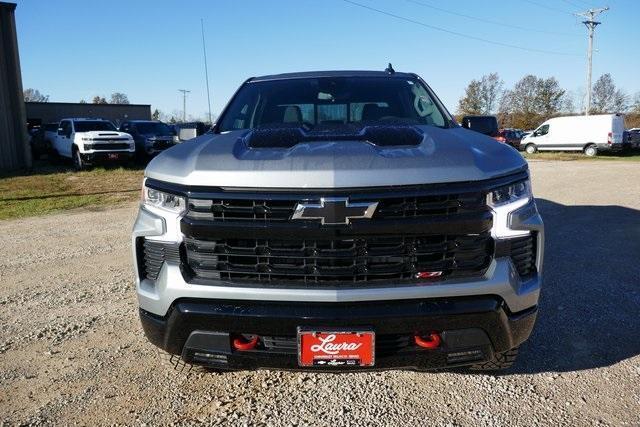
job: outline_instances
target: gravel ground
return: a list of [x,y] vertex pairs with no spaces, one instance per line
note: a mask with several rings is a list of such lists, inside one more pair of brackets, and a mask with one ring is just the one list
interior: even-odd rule
[[534,187],[547,226],[546,279],[537,326],[531,339],[522,347],[520,360],[512,370],[500,376],[477,374],[392,372],[336,375],[262,371],[222,374],[200,373],[184,376],[160,367],[155,350],[145,340],[138,321],[130,257],[129,233],[135,214],[135,205],[106,211],[85,211],[0,223],[0,424],[103,424],[146,425],[167,424],[284,425],[524,425],[640,425],[640,198],[640,166],[632,163],[610,162],[531,162]]

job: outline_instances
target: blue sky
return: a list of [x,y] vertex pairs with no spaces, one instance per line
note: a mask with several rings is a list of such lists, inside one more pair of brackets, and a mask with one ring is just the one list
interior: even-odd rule
[[[386,15],[341,0],[147,1],[61,1],[19,0],[16,15],[24,88],[33,87],[50,96],[50,101],[73,102],[118,91],[126,93],[132,103],[150,104],[166,113],[182,110],[181,87],[191,90],[187,103],[187,113],[204,117],[207,105],[199,18],[204,18],[214,115],[219,112],[238,86],[250,76],[292,71],[335,69],[383,69],[391,61],[396,70],[417,72],[428,82],[451,111],[455,111],[458,99],[469,81],[491,72],[498,72],[508,87],[528,72],[542,77],[555,76],[564,88],[578,93],[585,88],[587,30],[570,12],[584,10],[590,5],[603,6],[590,0],[461,0],[444,2],[436,0],[352,0],[363,5],[426,24],[488,40],[533,49],[565,53],[560,55],[522,50],[464,38]],[[606,72],[611,73],[617,85],[630,94],[640,91],[640,57],[637,53],[637,44],[640,39],[640,0],[606,0],[612,9],[599,17],[603,24],[597,28],[593,71],[594,79]],[[503,23],[499,25],[476,21],[424,6],[431,5],[458,13]],[[528,30],[514,29],[508,25],[523,27]]]

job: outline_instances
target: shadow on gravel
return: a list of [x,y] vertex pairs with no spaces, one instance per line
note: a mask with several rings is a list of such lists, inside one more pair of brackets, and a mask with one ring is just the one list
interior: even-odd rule
[[574,371],[608,366],[640,354],[640,211],[618,206],[567,206],[538,198],[537,203],[545,223],[546,235],[543,288],[536,327],[529,341],[522,346],[519,358],[511,373],[533,373],[555,371]]

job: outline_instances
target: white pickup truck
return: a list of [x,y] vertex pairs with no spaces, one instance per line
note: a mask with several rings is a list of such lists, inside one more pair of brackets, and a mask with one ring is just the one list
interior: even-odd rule
[[129,134],[117,131],[115,127],[110,121],[102,119],[78,118],[61,119],[58,127],[57,134],[53,142],[53,147],[59,156],[71,158],[77,170],[81,170],[100,162],[119,162],[131,160],[135,153],[135,144],[133,138]]

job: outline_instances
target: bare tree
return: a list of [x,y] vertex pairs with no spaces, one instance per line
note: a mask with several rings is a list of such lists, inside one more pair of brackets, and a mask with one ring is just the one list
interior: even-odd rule
[[126,94],[118,92],[116,92],[111,94],[110,101],[111,104],[130,104],[129,100]]
[[504,83],[499,77],[498,73],[491,73],[488,75],[484,75],[480,81],[480,95],[482,102],[482,114],[489,114],[495,112],[499,100],[503,92]]
[[38,89],[29,88],[23,91],[24,102],[41,102],[45,103],[49,101],[49,95],[45,95],[40,93]]
[[640,114],[640,92],[637,92],[634,97],[633,102],[630,108],[632,114]]
[[628,108],[628,96],[621,90],[616,88],[615,84],[610,74],[606,73],[599,78],[594,84],[592,92],[592,96],[591,113],[614,113],[625,112]]
[[568,114],[575,114],[576,110],[576,93],[573,91],[566,91],[562,98],[560,111],[563,113]]
[[622,113],[626,112],[629,108],[629,96],[620,89],[616,89],[612,102],[610,111],[617,113]]
[[107,100],[105,98],[98,95],[97,95],[92,99],[92,103],[95,104],[107,104]]
[[161,112],[157,108],[153,111],[152,115],[152,119],[155,120],[160,120]]

